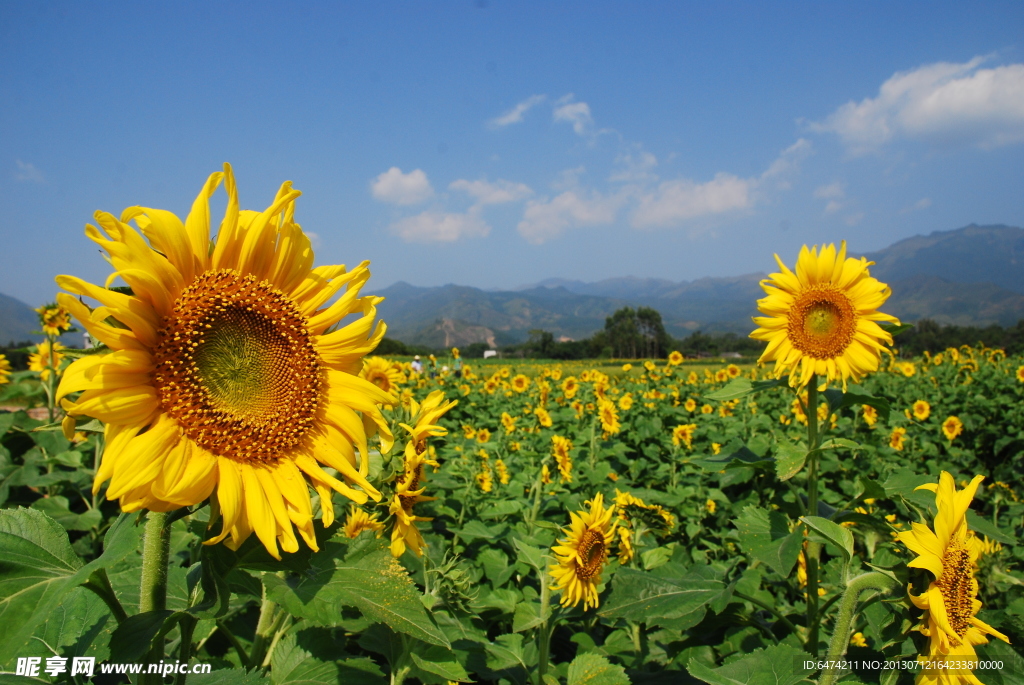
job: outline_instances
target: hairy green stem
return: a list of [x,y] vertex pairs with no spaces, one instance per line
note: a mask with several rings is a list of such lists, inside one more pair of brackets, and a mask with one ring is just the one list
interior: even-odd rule
[[[817,413],[818,397],[817,376],[812,374],[808,387],[808,400],[804,411],[807,418],[808,454],[807,498],[808,502],[807,513],[811,516],[818,516],[818,455],[815,451],[818,446],[818,418]],[[805,551],[805,558],[807,569],[806,603],[807,649],[812,655],[817,656],[819,627],[818,614],[818,600],[820,543],[808,542]]]
[[140,613],[165,610],[166,606],[167,582],[167,574],[170,540],[169,527],[165,525],[168,516],[167,512],[157,512],[149,511],[144,531],[143,552],[139,609]]
[[262,599],[259,618],[249,656],[249,668],[261,668],[268,653],[268,648],[278,625],[278,605],[267,597],[265,584],[262,590]]
[[[538,650],[539,656],[538,660],[537,685],[543,685],[550,658],[550,639],[553,629],[554,623],[549,616],[537,630]],[[550,613],[551,590],[549,584],[549,577],[546,571],[541,570],[539,574],[540,586],[540,609],[542,618]]]
[[[856,577],[849,581],[842,597],[826,660],[831,663],[835,663],[842,659],[846,652],[849,644],[851,625],[855,616],[855,610],[861,593],[866,590],[889,591],[897,584],[893,579],[879,572],[869,572]],[[833,685],[838,676],[838,668],[832,667],[824,670],[817,685]]]
[[[193,633],[197,623],[197,619],[190,617],[180,619],[179,623],[180,641],[178,660],[184,664],[188,664],[191,654],[191,646]],[[175,675],[174,685],[185,685],[187,673],[179,673]]]

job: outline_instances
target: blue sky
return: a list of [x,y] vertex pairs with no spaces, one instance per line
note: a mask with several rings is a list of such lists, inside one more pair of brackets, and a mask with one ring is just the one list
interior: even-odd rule
[[909,236],[976,223],[1024,223],[1024,3],[860,3],[480,2],[301,3],[0,3],[0,189],[6,210],[0,254],[0,291],[34,305],[52,298],[58,272],[101,281],[110,269],[81,231],[97,208],[116,213],[133,204],[167,209],[184,216],[208,174],[232,162],[244,208],[264,209],[285,179],[301,190],[296,219],[316,237],[317,263],[373,262],[373,290],[400,280],[423,286],[457,283],[487,288],[513,287],[555,276],[590,281],[629,275],[685,280],[771,270],[775,251],[792,263],[800,244],[847,240],[852,251],[872,251]]

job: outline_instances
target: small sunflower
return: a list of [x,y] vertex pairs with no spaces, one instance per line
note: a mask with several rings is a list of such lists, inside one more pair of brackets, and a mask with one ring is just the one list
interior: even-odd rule
[[[926,612],[918,630],[929,639],[929,654],[921,657],[922,665],[947,660],[968,662],[976,660],[975,645],[988,643],[987,634],[1009,643],[1009,638],[976,617],[983,604],[977,599],[978,583],[974,575],[983,546],[966,524],[966,513],[977,489],[984,477],[978,474],[963,490],[957,491],[953,476],[945,471],[940,474],[939,484],[929,483],[918,487],[935,493],[938,512],[933,523],[934,531],[923,523],[912,523],[912,530],[899,533],[897,538],[918,556],[908,566],[927,570],[935,577],[923,594],[909,596],[916,607]],[[917,685],[962,685],[981,685],[970,669],[951,670],[925,667],[917,677]]]
[[741,369],[735,364],[729,364],[726,369],[726,373],[728,377],[734,379],[739,377],[742,373]]
[[349,538],[353,539],[358,537],[364,531],[374,531],[380,538],[380,533],[384,530],[384,525],[378,521],[378,513],[371,514],[353,504],[350,507],[349,513],[344,524],[343,529],[344,534]]
[[668,363],[673,366],[677,366],[683,362],[684,358],[683,354],[677,351],[674,351],[669,354],[668,359]]
[[518,374],[511,380],[511,386],[514,391],[518,393],[523,393],[528,389],[530,382],[529,378],[522,374]]
[[508,434],[513,433],[516,429],[516,421],[517,419],[506,412],[502,412],[501,421],[504,431]]
[[912,411],[915,418],[919,421],[926,421],[930,415],[931,409],[930,404],[924,400],[916,400],[912,407]]
[[613,402],[605,400],[600,402],[598,407],[599,417],[603,431],[608,434],[615,434],[620,431],[621,426],[618,420],[618,415],[615,404]]
[[499,483],[506,486],[509,482],[510,476],[506,465],[503,460],[499,458],[495,463],[495,471],[498,476]]
[[478,443],[483,444],[489,442],[491,437],[491,432],[486,428],[480,428],[476,433],[475,439]]
[[672,441],[675,446],[685,445],[687,449],[692,449],[693,436],[697,428],[697,424],[686,424],[684,425],[677,425],[672,432]]
[[963,431],[963,422],[956,416],[950,416],[942,423],[942,431],[946,438],[951,442],[959,436]]
[[1024,383],[1024,365],[1021,366],[1016,369],[1016,378],[1019,382]]
[[390,361],[380,357],[370,357],[363,360],[363,366],[359,375],[385,392],[397,396],[399,386],[403,383],[405,379],[400,369],[395,367]]
[[907,430],[902,427],[895,427],[890,435],[889,444],[891,448],[897,451],[902,451],[904,447],[904,443]]
[[537,417],[538,422],[542,427],[549,428],[553,425],[553,423],[549,413],[542,407],[537,407],[534,411],[534,413]]
[[550,470],[547,464],[543,464],[541,471],[541,481],[543,485],[551,484],[552,482]]
[[616,526],[613,520],[615,507],[604,509],[603,494],[599,494],[585,504],[591,508],[570,513],[571,526],[562,530],[566,536],[552,548],[557,564],[549,567],[549,572],[555,582],[551,589],[562,593],[561,605],[576,607],[583,600],[585,609],[599,606],[598,589],[601,579],[601,573],[608,558],[608,550],[616,534]]
[[862,405],[862,414],[865,422],[869,427],[873,427],[877,423],[878,417],[877,409],[870,405]]
[[[362,357],[374,349],[384,334],[384,324],[373,325],[379,298],[358,296],[369,275],[366,262],[351,271],[342,266],[314,266],[310,241],[293,219],[297,191],[284,182],[272,204],[263,212],[241,211],[230,165],[209,177],[184,223],[169,211],[139,207],[126,208],[119,219],[103,211],[94,214],[100,227],[87,226],[86,235],[106,250],[115,273],[130,286],[130,294],[97,286],[71,276],[58,276],[58,303],[82,323],[91,336],[111,351],[77,359],[66,371],[56,394],[69,417],[90,416],[106,423],[106,446],[94,483],[94,492],[109,479],[106,497],[120,500],[121,509],[167,511],[214,498],[222,531],[206,543],[226,542],[234,550],[254,532],[273,557],[299,549],[295,531],[316,550],[309,485],[319,492],[325,526],[333,522],[332,488],[359,504],[381,495],[366,479],[369,466],[368,434],[379,432],[384,452],[391,448],[391,436],[378,405],[392,403],[392,397],[358,376]],[[229,197],[216,241],[210,238],[209,198],[223,181]],[[93,311],[75,296],[90,297],[101,305]],[[331,328],[351,314],[356,320],[337,330]],[[321,464],[334,468],[347,483],[324,471]]]
[[28,369],[39,373],[41,380],[48,380],[52,369],[59,369],[61,363],[65,357],[62,352],[65,348],[61,343],[55,342],[51,345],[50,341],[45,341],[36,345],[36,351],[29,354],[28,363]]
[[623,411],[627,411],[631,409],[634,402],[633,397],[631,393],[625,393],[619,400],[618,405],[619,409]]
[[561,387],[563,394],[566,399],[570,399],[574,398],[579,388],[578,382],[576,378],[572,376],[569,376],[562,382]]
[[55,303],[51,303],[39,308],[35,310],[39,317],[43,333],[49,336],[57,337],[71,328],[70,314],[64,308]]
[[881,351],[892,344],[892,336],[879,326],[878,322],[899,323],[895,317],[877,311],[891,294],[889,287],[869,275],[867,259],[847,258],[845,241],[837,252],[834,245],[801,249],[794,274],[775,256],[782,272],[773,274],[761,284],[768,296],[758,301],[758,308],[766,316],[753,319],[759,327],[749,335],[768,344],[758,363],[775,361],[774,376],[790,374],[790,385],[804,387],[815,373],[829,381],[858,381],[865,375],[878,369]]
[[390,512],[395,516],[391,537],[391,553],[397,559],[409,548],[420,557],[425,543],[415,523],[419,521],[430,521],[430,518],[416,516],[413,511],[415,504],[436,499],[424,495],[425,489],[424,465],[437,467],[438,463],[430,456],[426,438],[444,436],[448,430],[436,424],[440,417],[456,405],[457,401],[445,402],[444,391],[437,390],[429,394],[421,404],[411,401],[410,414],[414,425],[400,424],[410,436],[405,448],[403,471],[396,480],[395,493],[389,505]]
[[573,464],[570,453],[573,448],[573,443],[567,438],[558,435],[552,437],[552,449],[561,478],[562,483],[572,483],[572,470]]
[[686,411],[692,413],[697,409],[697,405],[696,401],[692,398],[688,398],[685,402],[683,406]]
[[10,382],[9,379],[12,369],[10,362],[4,354],[0,354],[0,385],[2,385]]

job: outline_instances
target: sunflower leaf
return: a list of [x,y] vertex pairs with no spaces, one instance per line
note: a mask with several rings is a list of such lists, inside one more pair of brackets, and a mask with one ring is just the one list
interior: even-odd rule
[[287,581],[273,574],[264,574],[263,579],[269,597],[283,606],[293,615],[308,619],[316,625],[329,626],[339,625],[342,621],[341,606],[355,606],[367,617],[428,643],[448,647],[449,641],[433,622],[420,601],[419,594],[407,572],[394,559],[382,541],[373,542],[341,559],[341,544],[328,542],[321,553],[313,556],[313,566],[305,576]]
[[812,659],[809,655],[787,644],[779,644],[763,649],[758,649],[748,655],[717,668],[712,668],[695,658],[689,660],[687,668],[691,676],[712,685],[793,685],[805,679],[814,669],[805,668],[805,663]]
[[623,667],[610,663],[606,657],[593,653],[578,654],[569,666],[567,676],[568,685],[629,685],[630,680],[627,676]]
[[806,446],[799,444],[795,444],[784,440],[779,442],[776,452],[776,461],[775,465],[778,478],[783,481],[788,480],[798,474],[805,464],[808,454]]
[[818,516],[803,516],[800,520],[805,523],[811,531],[810,538],[820,542],[826,542],[836,547],[842,552],[847,563],[853,558],[853,535],[848,529],[829,520]]
[[599,614],[607,618],[624,618],[643,622],[653,625],[659,624],[659,619],[677,619],[701,608],[726,590],[726,585],[720,580],[707,577],[703,574],[692,572],[673,580],[651,573],[628,568],[620,568],[613,577],[611,595]]
[[704,395],[704,399],[715,401],[727,401],[741,398],[760,391],[788,384],[788,377],[763,381],[752,381],[747,378],[737,378],[731,381],[720,390]]
[[740,547],[753,558],[760,561],[782,576],[788,576],[798,558],[803,536],[798,532],[791,532],[788,518],[781,512],[763,509],[752,504],[745,508],[736,521],[739,538]]
[[94,571],[113,565],[138,547],[138,530],[133,527],[131,515],[123,514],[111,527],[104,538],[104,553],[91,562],[85,565],[72,549],[66,532],[60,524],[38,509],[0,509],[0,624],[4,625],[5,639],[0,642],[0,663],[8,663],[19,654],[19,650],[33,633],[38,625],[47,620],[67,594],[77,586],[87,581]]

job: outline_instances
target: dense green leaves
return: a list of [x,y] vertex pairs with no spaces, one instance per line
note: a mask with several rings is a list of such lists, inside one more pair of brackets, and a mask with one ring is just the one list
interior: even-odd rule
[[779,511],[769,511],[752,505],[745,508],[736,521],[737,529],[741,548],[755,559],[767,565],[782,576],[788,575],[797,561],[802,542],[802,536],[799,531],[792,531],[787,517]]
[[718,668],[712,668],[695,659],[691,659],[688,665],[688,670],[692,676],[711,685],[795,685],[816,669],[805,667],[804,661],[811,661],[811,656],[788,645],[780,644],[761,650],[757,650],[739,659],[734,660]]

